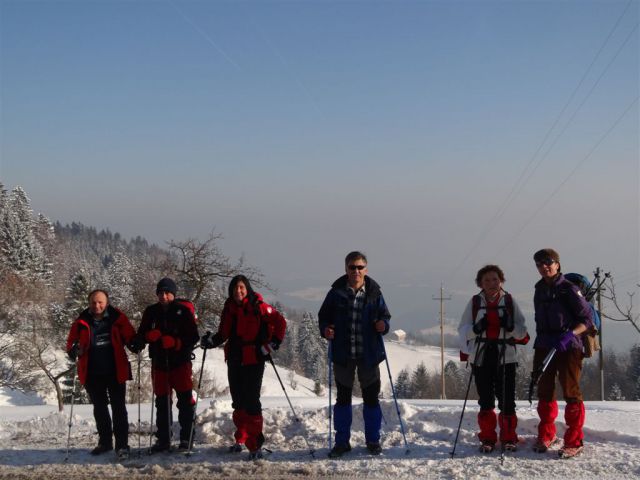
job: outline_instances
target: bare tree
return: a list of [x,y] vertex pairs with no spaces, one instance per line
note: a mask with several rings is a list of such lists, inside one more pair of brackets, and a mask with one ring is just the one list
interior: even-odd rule
[[[633,298],[636,292],[627,292],[628,301],[627,305],[623,305],[617,294],[615,284],[612,277],[609,277],[607,282],[608,294],[602,294],[603,297],[611,302],[616,311],[616,316],[611,316],[603,313],[603,316],[609,320],[622,322],[627,321],[640,333],[640,314],[634,314]],[[640,283],[635,286],[640,288]]]
[[205,241],[189,238],[180,242],[172,240],[168,243],[168,247],[176,259],[175,271],[179,275],[181,283],[187,288],[190,298],[199,309],[199,314],[213,313],[219,315],[225,297],[222,282],[238,274],[243,274],[256,286],[271,289],[260,270],[255,267],[246,264],[243,255],[235,263],[227,256],[222,253],[219,242],[223,237],[213,229]]

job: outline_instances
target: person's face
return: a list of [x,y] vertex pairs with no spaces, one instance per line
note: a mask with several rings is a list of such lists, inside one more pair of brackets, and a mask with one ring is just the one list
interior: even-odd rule
[[238,281],[233,290],[233,298],[236,303],[241,304],[243,301],[247,296],[247,288],[245,284],[241,281]]
[[162,306],[168,306],[175,299],[175,295],[173,293],[165,291],[161,291],[157,293],[157,297],[159,302]]
[[348,278],[348,282],[351,287],[360,287],[364,282],[364,278],[367,272],[367,266],[366,262],[362,259],[357,259],[349,262],[346,266],[346,273]]
[[502,287],[502,283],[497,272],[493,271],[489,271],[484,273],[481,279],[481,287],[486,294],[492,297],[499,293]]
[[108,300],[105,294],[101,292],[95,292],[91,297],[89,301],[89,309],[93,316],[98,317],[102,317],[103,314],[108,304]]
[[543,279],[548,280],[552,279],[556,276],[558,272],[560,267],[559,263],[558,263],[551,259],[544,259],[544,260],[536,262],[536,266]]

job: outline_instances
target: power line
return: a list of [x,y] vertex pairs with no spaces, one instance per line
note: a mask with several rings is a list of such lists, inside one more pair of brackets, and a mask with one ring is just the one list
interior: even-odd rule
[[631,103],[617,119],[613,124],[601,137],[582,160],[580,160],[567,176],[564,179],[545,200],[542,204],[527,220],[503,247],[499,250],[498,255],[502,253],[522,232],[531,222],[548,204],[551,200],[579,169],[591,156],[594,152],[605,139],[615,128],[631,109],[639,100],[639,96],[636,96],[634,100]]
[[[472,247],[455,268],[450,276],[453,279],[459,270],[485,239],[488,234],[495,226],[501,217],[504,215],[519,193],[529,180],[531,176],[549,153],[557,141],[564,132],[579,110],[587,100],[598,83],[611,64],[613,60],[609,63],[594,85],[555,140],[542,159],[538,161],[529,175],[525,175],[540,152],[572,101],[584,82],[600,55],[617,29],[622,19],[633,2],[629,0],[623,11],[617,19],[576,86],[558,115],[522,171],[519,177],[498,210],[486,224]],[[637,25],[627,37],[613,58],[615,60],[622,49],[626,44],[637,26]]]

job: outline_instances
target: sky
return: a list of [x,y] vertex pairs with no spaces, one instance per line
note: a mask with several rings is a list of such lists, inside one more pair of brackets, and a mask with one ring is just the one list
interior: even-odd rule
[[[455,321],[475,292],[475,272],[486,263],[498,263],[507,275],[505,286],[523,307],[531,330],[533,285],[539,279],[531,257],[538,248],[553,247],[560,253],[563,270],[590,274],[598,266],[613,274],[621,291],[632,291],[640,281],[639,2],[635,1],[380,1],[22,1],[0,0],[0,179],[9,189],[21,184],[31,198],[33,209],[63,223],[77,221],[159,243],[191,237],[204,239],[212,229],[224,235],[221,246],[232,258],[244,254],[248,262],[260,268],[277,292],[270,296],[289,306],[317,311],[332,281],[344,272],[343,256],[355,249],[369,255],[369,274],[381,284],[396,327],[413,330],[432,326],[438,319],[440,286],[444,287],[446,316]],[[628,325],[610,325],[610,338],[623,348],[640,338]]]

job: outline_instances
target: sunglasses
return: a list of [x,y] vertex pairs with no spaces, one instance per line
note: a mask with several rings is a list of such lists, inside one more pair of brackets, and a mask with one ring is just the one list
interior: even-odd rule
[[366,267],[366,265],[348,265],[348,269],[352,271],[358,270],[361,271],[365,269]]
[[555,260],[551,259],[546,259],[535,263],[537,267],[546,266],[550,266],[555,263]]

